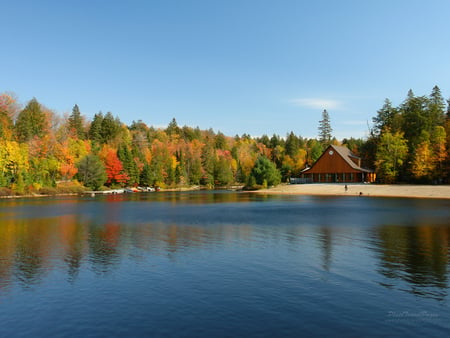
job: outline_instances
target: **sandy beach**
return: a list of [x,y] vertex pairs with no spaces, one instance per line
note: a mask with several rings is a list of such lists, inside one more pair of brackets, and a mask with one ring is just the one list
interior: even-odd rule
[[364,196],[403,197],[420,198],[433,198],[450,199],[450,185],[389,185],[367,184],[347,184],[347,192],[345,189],[345,184],[286,184],[268,189],[259,190],[258,193],[288,194],[309,195]]

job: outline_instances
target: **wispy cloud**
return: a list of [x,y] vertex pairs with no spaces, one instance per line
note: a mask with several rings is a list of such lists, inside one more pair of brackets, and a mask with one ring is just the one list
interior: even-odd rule
[[342,102],[337,100],[332,99],[314,98],[297,98],[299,99],[294,99],[290,100],[291,103],[297,106],[318,109],[338,109],[342,107]]

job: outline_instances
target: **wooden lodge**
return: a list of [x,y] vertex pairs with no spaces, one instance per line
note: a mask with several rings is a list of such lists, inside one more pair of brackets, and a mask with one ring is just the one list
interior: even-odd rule
[[366,169],[361,167],[361,158],[356,156],[345,146],[340,146],[330,145],[313,165],[309,168],[304,169],[301,173],[300,178],[295,179],[291,179],[291,183],[359,183],[366,182],[371,183],[375,181],[376,175],[373,170]]

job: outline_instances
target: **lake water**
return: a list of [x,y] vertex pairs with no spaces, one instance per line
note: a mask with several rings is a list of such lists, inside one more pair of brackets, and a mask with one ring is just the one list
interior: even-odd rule
[[153,336],[190,337],[391,336],[444,337],[450,333],[449,282],[450,200],[401,199],[397,198],[283,196],[228,192],[169,192],[112,196],[0,200],[0,337],[122,337]]

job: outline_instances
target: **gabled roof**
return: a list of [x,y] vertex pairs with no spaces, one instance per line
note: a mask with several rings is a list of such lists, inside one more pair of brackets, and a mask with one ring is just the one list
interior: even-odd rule
[[342,146],[330,145],[330,146],[326,148],[326,149],[319,158],[313,165],[312,167],[304,169],[301,173],[306,172],[313,168],[315,164],[319,161],[321,157],[331,149],[341,156],[341,158],[352,168],[356,170],[370,173],[374,172],[372,170],[366,169],[359,166],[351,159],[353,158],[359,160],[360,158],[352,153],[346,146]]

